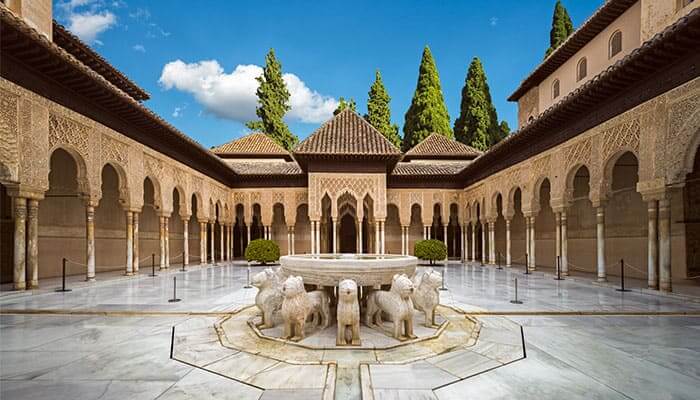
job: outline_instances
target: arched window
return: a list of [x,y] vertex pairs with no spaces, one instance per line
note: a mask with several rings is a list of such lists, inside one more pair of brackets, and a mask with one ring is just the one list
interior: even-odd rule
[[552,98],[553,100],[560,96],[560,82],[557,78],[552,84]]
[[576,74],[577,81],[581,80],[587,76],[587,61],[585,57],[584,57],[579,60],[579,61],[577,65]]
[[622,35],[621,31],[615,31],[610,38],[609,43],[609,58],[613,57],[622,51]]

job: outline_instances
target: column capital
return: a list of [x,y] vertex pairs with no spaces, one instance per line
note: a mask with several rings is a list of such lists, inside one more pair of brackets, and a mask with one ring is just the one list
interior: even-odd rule
[[182,220],[188,222],[190,220],[191,216],[191,215],[182,215],[180,216]]

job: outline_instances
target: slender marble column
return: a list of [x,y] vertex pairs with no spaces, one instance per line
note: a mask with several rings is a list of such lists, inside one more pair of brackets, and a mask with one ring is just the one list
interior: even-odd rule
[[471,260],[472,262],[476,262],[476,240],[477,242],[476,233],[476,224],[472,222],[471,242]]
[[358,248],[358,252],[359,254],[363,254],[363,223],[362,218],[359,218],[358,229],[358,243],[359,241]]
[[95,241],[94,218],[94,210],[95,204],[89,202],[86,206],[86,237],[87,281],[94,281],[96,276],[95,263]]
[[482,223],[481,237],[482,245],[482,255],[481,259],[483,265],[487,263],[487,242],[486,233],[488,228],[486,224],[487,223]]
[[380,252],[381,254],[380,233],[380,225],[379,221],[375,221],[375,253],[379,254]]
[[233,260],[234,256],[233,251],[233,237],[234,239],[233,230],[233,226],[232,222],[229,226],[229,242],[227,248],[228,248],[229,256],[229,260]]
[[139,257],[140,257],[139,252],[139,213],[135,211],[133,214],[133,263],[133,272],[138,274],[140,266]]
[[561,214],[561,273],[566,276],[569,275],[568,268],[568,244],[567,221],[567,216],[566,211],[562,211]]
[[291,253],[292,255],[296,254],[295,249],[295,225],[291,225]]
[[210,248],[211,250],[210,260],[212,264],[216,264],[216,260],[215,241],[216,237],[215,232],[215,224],[216,223],[212,222],[211,223]]
[[188,226],[189,218],[182,218],[183,226],[183,267],[189,266],[189,239]]
[[129,276],[133,275],[133,212],[127,209],[126,214],[126,260],[125,275]]
[[206,255],[206,227],[205,222],[199,221],[200,227],[200,265],[205,265],[207,260]]
[[288,226],[287,229],[287,255],[291,255],[292,244],[291,243],[291,227]]
[[170,266],[170,257],[169,236],[169,222],[170,218],[169,217],[165,217],[164,221],[165,239],[165,267],[167,270]]
[[659,268],[658,251],[658,238],[657,223],[658,213],[657,209],[658,205],[657,200],[648,201],[648,288],[659,290],[659,281],[658,272]]
[[315,221],[311,221],[310,232],[310,248],[311,254],[315,254]]
[[443,226],[443,241],[446,247],[448,246],[448,225],[446,224],[444,225]]
[[406,250],[405,233],[405,227],[403,226],[401,226],[401,246],[402,244],[401,250],[401,254],[404,255],[405,255]]
[[381,237],[381,254],[386,254],[385,241],[385,221],[380,221]]
[[511,219],[506,219],[506,267],[510,267],[512,264],[511,241]]
[[670,199],[665,198],[660,200],[659,201],[659,205],[658,216],[659,220],[658,224],[659,246],[659,262],[660,266],[659,271],[659,282],[660,290],[666,292],[672,292],[671,267],[671,220]]
[[316,248],[319,255],[321,252],[320,246],[321,244],[321,236],[320,238],[321,226],[320,221],[316,221]]
[[159,219],[159,233],[160,255],[160,260],[159,269],[166,269],[166,256],[165,233],[165,217],[161,216]]
[[525,246],[526,258],[525,262],[528,266],[528,269],[530,269],[531,258],[530,257],[531,253],[530,246],[530,218],[527,216],[524,217],[525,221]]
[[489,250],[490,258],[489,263],[493,265],[497,264],[496,263],[496,253],[495,230],[495,221],[490,221],[492,222],[488,222],[489,232]]
[[225,261],[224,257],[225,245],[225,236],[224,238],[225,232],[225,226],[222,224],[220,224],[220,250],[219,259],[220,263]]
[[605,210],[603,205],[597,207],[596,215],[597,227],[597,279],[599,282],[603,282],[607,280],[606,276],[605,253]]
[[24,290],[26,287],[26,227],[27,205],[27,199],[22,197],[14,197],[14,217],[15,221],[14,240],[14,257],[13,280],[13,286],[14,290]]
[[561,261],[561,212],[555,212],[555,263],[554,265],[556,274],[556,267],[557,269],[556,260],[557,256]]
[[531,270],[536,270],[537,265],[536,262],[536,228],[535,223],[537,217],[533,216],[530,219],[530,248],[531,252],[530,257],[531,262],[530,264]]
[[332,250],[333,254],[338,253],[337,234],[337,218],[331,218],[332,237],[333,245]]
[[29,281],[29,288],[39,288],[38,277],[38,200],[34,199],[29,199],[27,213],[28,217],[27,226],[27,268],[30,274]]

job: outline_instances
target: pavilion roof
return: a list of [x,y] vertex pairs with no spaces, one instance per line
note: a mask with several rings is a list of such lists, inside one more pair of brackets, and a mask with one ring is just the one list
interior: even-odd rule
[[403,160],[418,159],[472,159],[477,157],[483,153],[472,147],[438,133],[432,133],[405,153]]
[[292,160],[291,154],[279,144],[267,135],[261,132],[256,132],[212,148],[212,152],[224,158],[258,157],[273,158],[283,158],[289,161]]

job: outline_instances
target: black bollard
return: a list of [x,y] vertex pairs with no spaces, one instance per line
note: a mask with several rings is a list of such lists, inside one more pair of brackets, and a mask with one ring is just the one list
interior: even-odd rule
[[155,273],[155,255],[156,254],[152,253],[152,274],[149,276],[154,277],[158,276]]
[[563,278],[561,276],[561,263],[560,256],[557,256],[556,261],[556,277],[553,279],[558,280],[563,280]]
[[63,257],[62,262],[62,287],[60,288],[55,289],[56,292],[69,292],[73,290],[71,289],[67,289],[66,286],[66,267],[67,259]]
[[501,264],[501,253],[499,252],[497,252],[497,268],[498,270],[502,270],[503,269]]
[[523,304],[522,301],[518,300],[518,282],[517,278],[514,279],[515,289],[515,296],[514,300],[511,300],[510,303],[517,304]]
[[525,253],[525,274],[528,275],[529,275],[529,260],[528,255],[529,254]]
[[173,298],[168,300],[168,302],[172,303],[181,301],[181,299],[177,298],[176,293],[176,276],[173,276]]
[[245,289],[249,289],[252,288],[250,278],[250,263],[248,263],[247,268],[247,282],[245,286],[244,287]]
[[627,292],[631,291],[629,289],[625,289],[624,274],[624,261],[622,258],[620,261],[620,270],[621,284],[621,288],[616,290],[620,292]]
[[447,289],[445,286],[445,279],[447,262],[446,262],[442,264],[444,265],[443,266],[442,280],[441,287],[438,289],[441,291],[446,291]]

